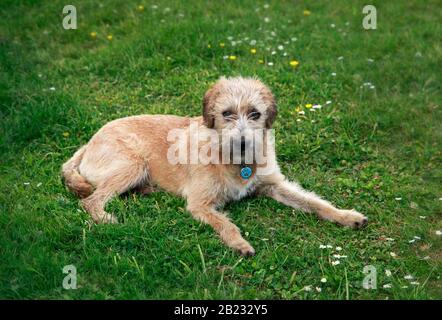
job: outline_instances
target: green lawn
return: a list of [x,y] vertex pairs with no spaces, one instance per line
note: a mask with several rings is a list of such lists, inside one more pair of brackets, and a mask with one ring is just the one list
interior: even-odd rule
[[[207,3],[202,1],[100,1],[76,1],[78,30],[63,30],[62,25],[64,1],[8,1],[0,3],[0,298],[17,299],[242,299],[442,299],[442,237],[436,232],[442,230],[442,157],[441,62],[442,6],[439,1],[370,1],[378,8],[377,30],[362,29],[364,1],[279,1],[271,2],[237,1]],[[119,225],[94,225],[74,196],[65,189],[60,176],[60,166],[107,121],[124,116],[146,113],[200,115],[202,95],[220,75],[258,76],[273,89],[278,100],[279,114],[275,125],[278,157],[284,174],[343,208],[355,208],[369,217],[371,223],[360,232],[343,228],[264,198],[247,199],[226,206],[231,216],[258,253],[254,258],[244,259],[224,246],[210,228],[195,221],[185,210],[185,201],[162,191],[146,197],[132,193],[111,201],[107,209],[119,218]],[[63,266],[76,265],[78,278],[76,290],[63,290]],[[377,290],[362,289],[363,267],[372,264],[377,270]],[[324,107],[310,111],[307,104],[320,104]],[[289,64],[294,59],[300,63],[295,68]]]

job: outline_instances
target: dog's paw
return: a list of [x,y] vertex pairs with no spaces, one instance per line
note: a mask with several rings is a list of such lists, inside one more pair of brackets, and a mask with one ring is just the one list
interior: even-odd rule
[[93,217],[93,220],[98,224],[117,224],[118,222],[117,218],[113,215],[108,213],[104,213],[106,214],[101,215],[98,217]]
[[251,257],[255,255],[255,251],[253,247],[246,241],[245,240],[239,244],[235,246],[235,248],[242,256],[247,257]]
[[342,216],[341,224],[357,229],[364,227],[368,222],[368,218],[355,210],[341,210]]

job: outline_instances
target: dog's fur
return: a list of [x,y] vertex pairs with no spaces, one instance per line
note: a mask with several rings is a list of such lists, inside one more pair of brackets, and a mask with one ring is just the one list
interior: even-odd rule
[[[305,191],[296,183],[287,181],[276,164],[273,173],[266,175],[257,175],[255,163],[252,177],[246,180],[240,177],[240,164],[170,164],[166,156],[171,143],[167,141],[168,132],[172,129],[189,127],[191,121],[197,121],[200,132],[210,128],[219,131],[227,128],[238,134],[248,129],[270,129],[277,113],[275,100],[270,90],[257,79],[239,78],[221,78],[205,95],[203,101],[203,117],[189,118],[166,115],[139,115],[111,121],[99,130],[86,145],[80,148],[69,161],[64,164],[62,170],[66,185],[81,198],[85,210],[91,214],[93,220],[98,223],[117,223],[116,217],[104,211],[105,204],[113,197],[130,189],[137,189],[147,194],[157,187],[182,196],[187,200],[187,210],[197,219],[212,226],[227,245],[245,255],[253,255],[255,252],[251,245],[242,237],[238,228],[218,208],[227,202],[239,199],[251,194],[266,195],[286,205],[309,212],[316,212],[319,217],[347,226],[358,228],[367,223],[367,218],[354,210],[339,210],[313,193]],[[277,162],[273,143],[266,151],[268,159]],[[258,119],[250,119],[249,115],[252,108],[261,115]],[[232,113],[227,117],[222,114],[227,110]]]

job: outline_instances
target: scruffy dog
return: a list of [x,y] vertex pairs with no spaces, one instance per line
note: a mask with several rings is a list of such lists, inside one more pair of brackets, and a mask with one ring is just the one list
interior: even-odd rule
[[[111,121],[99,130],[86,145],[82,147],[63,165],[62,172],[69,189],[81,198],[85,209],[96,223],[116,223],[116,218],[104,210],[105,204],[113,197],[134,188],[146,194],[153,191],[155,187],[183,196],[187,201],[187,210],[197,219],[212,226],[226,244],[246,256],[254,255],[255,250],[241,235],[240,231],[219,208],[227,202],[253,194],[266,195],[286,205],[309,212],[315,212],[319,217],[358,229],[367,223],[367,218],[354,210],[340,210],[313,193],[305,191],[296,183],[287,181],[277,165],[274,144],[269,133],[277,112],[274,98],[269,88],[257,79],[237,77],[233,78],[221,78],[205,95],[203,101],[203,117],[190,118],[167,115],[143,115],[128,117]],[[170,161],[176,150],[189,151],[192,143],[197,145],[197,152],[204,150],[213,161],[206,163],[199,161]],[[245,163],[245,151],[251,148],[261,148],[266,160],[258,164],[256,155],[252,157],[251,163]],[[217,148],[208,148],[207,136],[213,136],[214,132],[224,137]],[[236,162],[230,157],[234,152],[228,150],[233,140],[234,145],[240,144],[240,152]],[[173,144],[169,134],[174,131],[181,130],[181,142]],[[260,130],[265,133],[251,142],[249,132]],[[192,125],[199,131],[197,136],[189,130]],[[217,155],[222,153],[224,161],[216,161]],[[215,145],[221,140],[214,138],[211,143]],[[225,135],[230,139],[226,144]]]

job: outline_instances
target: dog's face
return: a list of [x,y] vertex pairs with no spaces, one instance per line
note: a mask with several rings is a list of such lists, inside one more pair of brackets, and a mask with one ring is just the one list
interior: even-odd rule
[[[222,137],[221,146],[225,148],[226,144],[241,145],[241,157],[243,157],[246,150],[250,147],[254,147],[263,142],[256,139],[255,132],[270,129],[277,113],[275,100],[269,88],[257,79],[237,77],[238,78],[222,78],[205,94],[203,102],[203,116],[205,125],[209,128],[215,129]],[[234,151],[234,147],[230,149]]]

